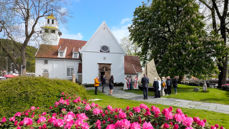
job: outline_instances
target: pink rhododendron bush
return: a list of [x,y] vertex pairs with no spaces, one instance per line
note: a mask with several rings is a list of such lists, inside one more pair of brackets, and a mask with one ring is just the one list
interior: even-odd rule
[[73,99],[62,93],[62,96],[59,101],[55,102],[54,106],[50,107],[49,111],[39,114],[39,107],[32,107],[28,110],[23,112],[18,112],[11,117],[7,118],[3,117],[0,123],[0,128],[9,128],[24,129],[37,128],[41,129],[56,128],[60,128],[69,129],[73,128],[80,129],[135,129],[156,129],[160,128],[167,129],[218,129],[216,128],[224,129],[217,124],[213,126],[208,125],[206,120],[202,120],[197,117],[189,117],[183,113],[181,109],[174,111],[172,107],[163,109],[161,112],[159,108],[154,106],[148,107],[144,104],[139,105],[141,106],[130,108],[126,106],[126,109],[114,108],[107,106],[106,108],[102,108],[98,105],[94,103],[91,104],[84,100],[81,100],[78,96],[78,98]]

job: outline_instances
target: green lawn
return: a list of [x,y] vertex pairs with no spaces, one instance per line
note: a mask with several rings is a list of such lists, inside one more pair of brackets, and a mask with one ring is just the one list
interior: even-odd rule
[[[164,96],[162,97],[171,98],[183,99],[187,100],[198,101],[212,103],[216,103],[229,105],[229,91],[226,91],[218,89],[212,88],[208,88],[208,92],[202,92],[202,87],[192,86],[185,85],[179,84],[178,87],[178,94],[174,94],[174,91],[172,87],[172,94],[169,96]],[[138,94],[142,94],[142,91],[140,90],[127,90],[127,92],[137,93]],[[199,88],[201,90],[198,92],[194,92],[193,89],[195,88]],[[154,95],[152,91],[149,91],[149,95]]]
[[[105,107],[109,105],[110,105],[113,107],[125,108],[127,106],[133,107],[134,106],[138,106],[142,103],[144,103],[148,105],[149,106],[154,105],[160,108],[161,109],[166,108],[170,107],[169,106],[157,104],[152,104],[144,102],[122,99],[116,98],[112,96],[108,96],[104,94],[100,93],[98,95],[94,95],[94,91],[93,90],[89,90],[88,92],[90,100],[91,99],[102,99],[94,102],[100,105],[100,106]],[[205,119],[207,120],[209,124],[213,125],[217,123],[220,125],[224,126],[225,128],[229,128],[229,115],[227,114],[213,112],[204,110],[192,109],[185,108],[181,108],[183,112],[189,116],[193,116],[191,117],[197,116],[201,118],[201,119]],[[173,106],[175,109],[179,107],[177,107]]]

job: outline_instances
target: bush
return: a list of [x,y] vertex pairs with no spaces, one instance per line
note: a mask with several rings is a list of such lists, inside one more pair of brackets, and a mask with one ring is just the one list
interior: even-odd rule
[[[183,113],[181,109],[174,111],[172,107],[166,108],[160,111],[160,109],[154,106],[148,107],[144,104],[140,104],[140,106],[131,108],[127,107],[124,109],[117,108],[113,108],[109,105],[105,108],[101,108],[98,104],[92,103],[91,104],[81,100],[80,97],[76,98],[70,98],[63,93],[59,101],[56,101],[54,106],[49,108],[51,109],[47,112],[44,112],[40,114],[36,113],[39,109],[33,106],[28,110],[24,112],[19,112],[15,114],[10,118],[3,117],[0,121],[0,128],[19,128],[17,129],[26,128],[38,128],[42,129],[55,128],[62,128],[69,129],[73,128],[80,129],[135,129],[157,129],[161,128],[166,129],[215,129],[220,128],[218,124],[212,125],[214,126],[209,126],[206,120],[202,120],[197,117],[189,117]],[[224,129],[222,126],[220,129]]]
[[229,84],[223,84],[222,87],[223,90],[229,91]]
[[59,97],[61,92],[64,92],[70,95],[75,95],[75,94],[82,97],[83,99],[87,99],[87,93],[84,87],[75,83],[66,80],[50,79],[39,77],[20,77],[11,79],[8,80],[0,81],[0,117],[4,116],[8,116],[13,114],[19,111],[23,111],[26,109],[30,108],[31,106],[35,106],[40,107],[41,110],[47,110]]

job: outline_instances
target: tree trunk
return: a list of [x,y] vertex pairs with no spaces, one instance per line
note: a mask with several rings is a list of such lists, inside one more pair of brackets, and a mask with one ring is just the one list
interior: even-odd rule
[[218,69],[219,67],[220,72],[218,76],[218,88],[221,88],[222,84],[225,84],[226,82],[227,68],[227,57],[225,57],[225,59],[223,61],[223,66],[219,66]]
[[24,47],[22,47],[21,54],[22,60],[21,71],[21,75],[24,76],[26,75],[26,48]]

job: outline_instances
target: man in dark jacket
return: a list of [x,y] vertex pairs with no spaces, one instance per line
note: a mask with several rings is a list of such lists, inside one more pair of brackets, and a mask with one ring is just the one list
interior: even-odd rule
[[177,79],[175,76],[173,80],[173,85],[175,93],[176,95],[177,93],[177,82],[178,84]]
[[167,89],[167,93],[166,94],[170,95],[171,93],[171,87],[172,83],[170,77],[171,76],[168,76],[166,82]]
[[159,84],[157,80],[157,78],[155,78],[154,81],[153,85],[155,94],[155,98],[159,98],[160,96],[159,88]]
[[102,93],[104,93],[104,89],[106,84],[106,79],[104,74],[101,79],[102,85]]
[[141,80],[142,85],[143,89],[143,95],[144,99],[148,99],[148,87],[149,81],[148,77],[144,74],[144,76]]

